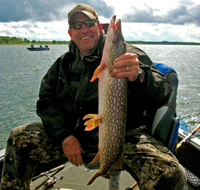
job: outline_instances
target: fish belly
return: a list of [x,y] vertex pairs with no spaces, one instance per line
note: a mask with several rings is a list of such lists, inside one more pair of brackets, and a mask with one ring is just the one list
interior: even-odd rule
[[107,74],[104,80],[104,93],[104,97],[99,97],[100,100],[102,98],[103,102],[100,101],[102,105],[98,105],[102,108],[101,109],[99,114],[102,114],[102,122],[99,127],[99,144],[100,162],[101,164],[100,169],[103,175],[105,175],[111,167],[121,156],[123,148],[124,136],[126,123],[127,93],[127,83],[126,79],[122,78],[117,78],[110,76],[112,75]]

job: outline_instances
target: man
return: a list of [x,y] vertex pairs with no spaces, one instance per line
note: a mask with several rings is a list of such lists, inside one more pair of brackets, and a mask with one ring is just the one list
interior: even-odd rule
[[[83,156],[87,151],[96,150],[98,146],[98,131],[95,129],[89,132],[84,131],[84,127],[82,119],[87,113],[98,113],[98,79],[91,83],[89,82],[97,66],[100,64],[105,38],[102,25],[99,21],[97,13],[92,7],[82,4],[77,4],[68,14],[69,29],[68,32],[71,38],[68,52],[57,59],[42,80],[37,105],[37,113],[40,117],[43,124],[38,123],[21,126],[12,130],[9,137],[7,144],[4,166],[2,174],[2,180],[1,189],[29,189],[31,180],[34,174],[34,169],[38,163],[45,163],[55,159],[66,157],[73,164],[78,166],[83,164]],[[155,67],[147,55],[141,50],[135,47],[127,45],[128,53],[122,55],[115,60],[113,68],[112,75],[116,77],[128,77],[128,97],[127,120],[126,132],[124,146],[124,162],[128,165],[135,176],[141,190],[150,189],[171,189],[182,190],[187,189],[186,177],[182,167],[168,149],[161,145],[149,135],[149,130],[156,110],[167,102],[171,92],[171,87],[164,77]]]

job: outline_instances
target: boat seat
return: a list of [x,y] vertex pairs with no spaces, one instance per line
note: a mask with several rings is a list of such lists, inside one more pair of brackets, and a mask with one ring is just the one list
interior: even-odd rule
[[178,135],[179,123],[180,125],[179,119],[176,114],[176,101],[178,85],[178,78],[177,74],[174,69],[164,64],[158,63],[154,63],[155,65],[161,73],[163,73],[168,80],[173,89],[167,104],[158,109],[155,115],[152,126],[151,130],[151,134],[154,138],[165,146],[169,148],[171,151],[173,153],[176,142]]

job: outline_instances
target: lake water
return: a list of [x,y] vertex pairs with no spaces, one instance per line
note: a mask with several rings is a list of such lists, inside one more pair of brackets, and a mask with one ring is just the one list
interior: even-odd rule
[[[24,124],[35,122],[40,122],[39,118],[36,114],[36,102],[38,98],[38,94],[41,80],[47,71],[48,69],[57,58],[59,56],[68,51],[68,45],[49,45],[50,51],[45,51],[31,52],[26,49],[27,45],[6,45],[4,46],[0,45],[0,150],[6,146],[6,141],[11,130],[15,127]],[[179,79],[179,84],[177,102],[177,113],[180,118],[182,123],[188,125],[187,130],[192,130],[200,121],[200,46],[161,45],[135,45],[144,50],[154,62],[164,63],[174,68],[177,72]],[[198,136],[200,136],[200,132],[198,132]]]

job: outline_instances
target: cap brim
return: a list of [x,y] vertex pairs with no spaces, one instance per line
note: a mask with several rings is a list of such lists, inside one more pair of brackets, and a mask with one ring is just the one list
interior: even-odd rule
[[72,21],[74,16],[75,16],[76,13],[84,13],[87,17],[88,15],[88,18],[92,19],[96,19],[96,17],[92,14],[86,11],[77,11],[73,13],[70,18],[70,25]]

